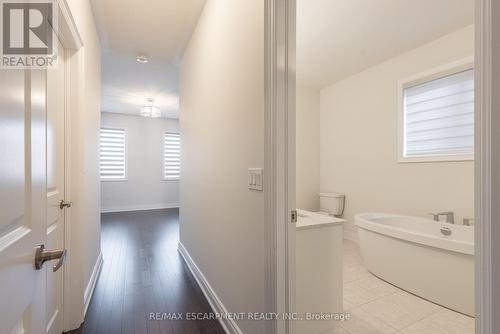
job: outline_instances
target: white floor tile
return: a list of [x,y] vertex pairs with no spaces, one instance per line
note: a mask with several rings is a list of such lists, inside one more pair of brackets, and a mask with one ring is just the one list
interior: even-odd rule
[[361,257],[356,255],[349,255],[343,257],[343,265],[346,266],[359,266],[363,268],[365,268],[363,261]]
[[396,332],[396,329],[389,326],[379,319],[364,311],[360,308],[355,308],[349,312],[351,315],[350,319],[345,321],[341,323],[341,327],[347,330],[351,334],[391,334]]
[[367,277],[353,282],[353,284],[365,290],[370,291],[374,295],[378,297],[382,297],[390,295],[401,291],[400,289],[372,275],[372,276]]
[[362,278],[366,278],[371,276],[371,275],[363,266],[359,265],[346,265],[344,266],[343,275],[343,279],[344,283],[347,283],[362,279]]
[[321,333],[322,334],[351,334],[341,327],[337,326],[335,326]]
[[344,298],[343,303],[343,308],[344,312],[347,312],[355,307],[356,306]]
[[343,269],[344,275],[344,310],[352,314],[352,318],[348,321],[341,323],[340,327],[350,334],[377,334],[381,333],[422,334],[474,334],[474,319],[456,312],[449,310],[406,292],[374,276],[365,269],[357,243],[345,240],[344,245]]
[[402,330],[400,334],[474,334],[475,330],[475,323],[474,318],[469,317],[447,309],[443,310],[423,319],[408,327]]
[[440,310],[440,307],[422,299],[405,292],[399,292],[376,300],[365,305],[361,306],[363,310],[377,317],[396,329],[401,329],[406,327]]
[[351,240],[344,239],[343,242],[343,246],[344,250],[350,250],[359,251],[359,246],[357,242],[349,241]]
[[356,284],[358,282],[356,281],[344,284],[344,303],[350,306],[349,309],[362,305],[375,300],[381,296],[376,294],[369,290],[363,288]]

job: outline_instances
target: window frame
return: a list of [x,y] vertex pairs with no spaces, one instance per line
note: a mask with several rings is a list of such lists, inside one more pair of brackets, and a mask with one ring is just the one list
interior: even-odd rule
[[421,84],[447,76],[470,70],[474,70],[474,58],[471,56],[429,70],[398,81],[397,95],[398,99],[397,134],[397,163],[404,163],[433,162],[449,162],[474,161],[474,152],[470,154],[430,154],[408,157],[404,156],[405,140],[405,118],[404,89]]
[[[180,178],[180,174],[181,166],[179,166],[179,176],[176,178],[167,178],[165,175],[165,137],[167,133],[175,134],[179,135],[179,146],[180,156],[182,155],[181,146],[181,144],[180,131],[176,130],[166,130],[162,132],[162,136],[161,141],[162,139],[161,149],[162,147],[161,154],[161,178],[163,181],[170,182],[179,182]],[[179,163],[180,165],[180,160]]]
[[[125,127],[123,127],[101,126],[99,129],[99,177],[101,182],[127,182],[128,180],[128,129]],[[124,178],[104,178],[101,176],[100,169],[100,162],[101,164],[100,157],[101,156],[100,149],[100,134],[102,129],[117,130],[123,130],[124,132],[124,170],[125,170],[124,174]]]

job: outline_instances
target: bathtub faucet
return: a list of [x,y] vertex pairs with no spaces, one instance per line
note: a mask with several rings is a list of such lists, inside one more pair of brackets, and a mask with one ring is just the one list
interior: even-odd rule
[[440,221],[439,218],[441,216],[446,216],[446,222],[449,223],[454,224],[454,212],[448,211],[449,212],[444,212],[433,214],[435,213],[430,213],[430,215],[432,215],[434,220],[438,222]]

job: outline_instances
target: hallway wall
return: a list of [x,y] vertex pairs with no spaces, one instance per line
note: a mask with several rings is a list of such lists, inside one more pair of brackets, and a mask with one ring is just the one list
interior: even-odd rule
[[65,329],[77,328],[83,320],[85,308],[90,299],[90,294],[92,290],[92,278],[98,267],[101,259],[100,226],[99,156],[100,99],[101,93],[101,48],[91,6],[88,0],[66,0],[83,43],[83,47],[77,52],[72,54],[70,62],[76,61],[73,75],[78,76],[79,86],[75,87],[81,94],[81,99],[69,112],[70,129],[69,133],[71,149],[70,154],[67,158],[70,164],[70,183],[65,186],[71,197],[67,199],[75,203],[68,213],[68,234],[73,236],[66,242],[70,243],[71,251],[66,265],[71,268],[68,273],[65,290],[72,293],[64,296],[66,304],[70,314],[65,314]]
[[[182,166],[180,188],[180,240],[215,292],[229,312],[265,312],[265,248],[264,197],[262,192],[248,190],[248,167],[262,167],[264,163],[264,1],[230,0],[208,0],[184,56],[181,73],[181,106],[180,125],[182,137]],[[237,321],[238,325],[245,334],[265,333],[265,323],[256,321]]]
[[126,161],[127,175],[127,181],[101,181],[101,212],[105,212],[152,209],[179,207],[179,180],[164,180],[162,175],[163,161],[163,134],[167,131],[179,132],[178,120],[161,118],[146,118],[138,116],[112,113],[101,113],[101,127],[114,127],[126,129],[127,143]]

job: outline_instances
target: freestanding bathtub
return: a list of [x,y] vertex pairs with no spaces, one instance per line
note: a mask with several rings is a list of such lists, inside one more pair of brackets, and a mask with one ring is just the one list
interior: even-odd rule
[[398,287],[435,303],[474,317],[474,227],[432,221],[429,219],[400,215],[380,213],[364,213],[355,216],[355,223],[358,228],[360,249],[366,266],[369,271],[380,278]]

